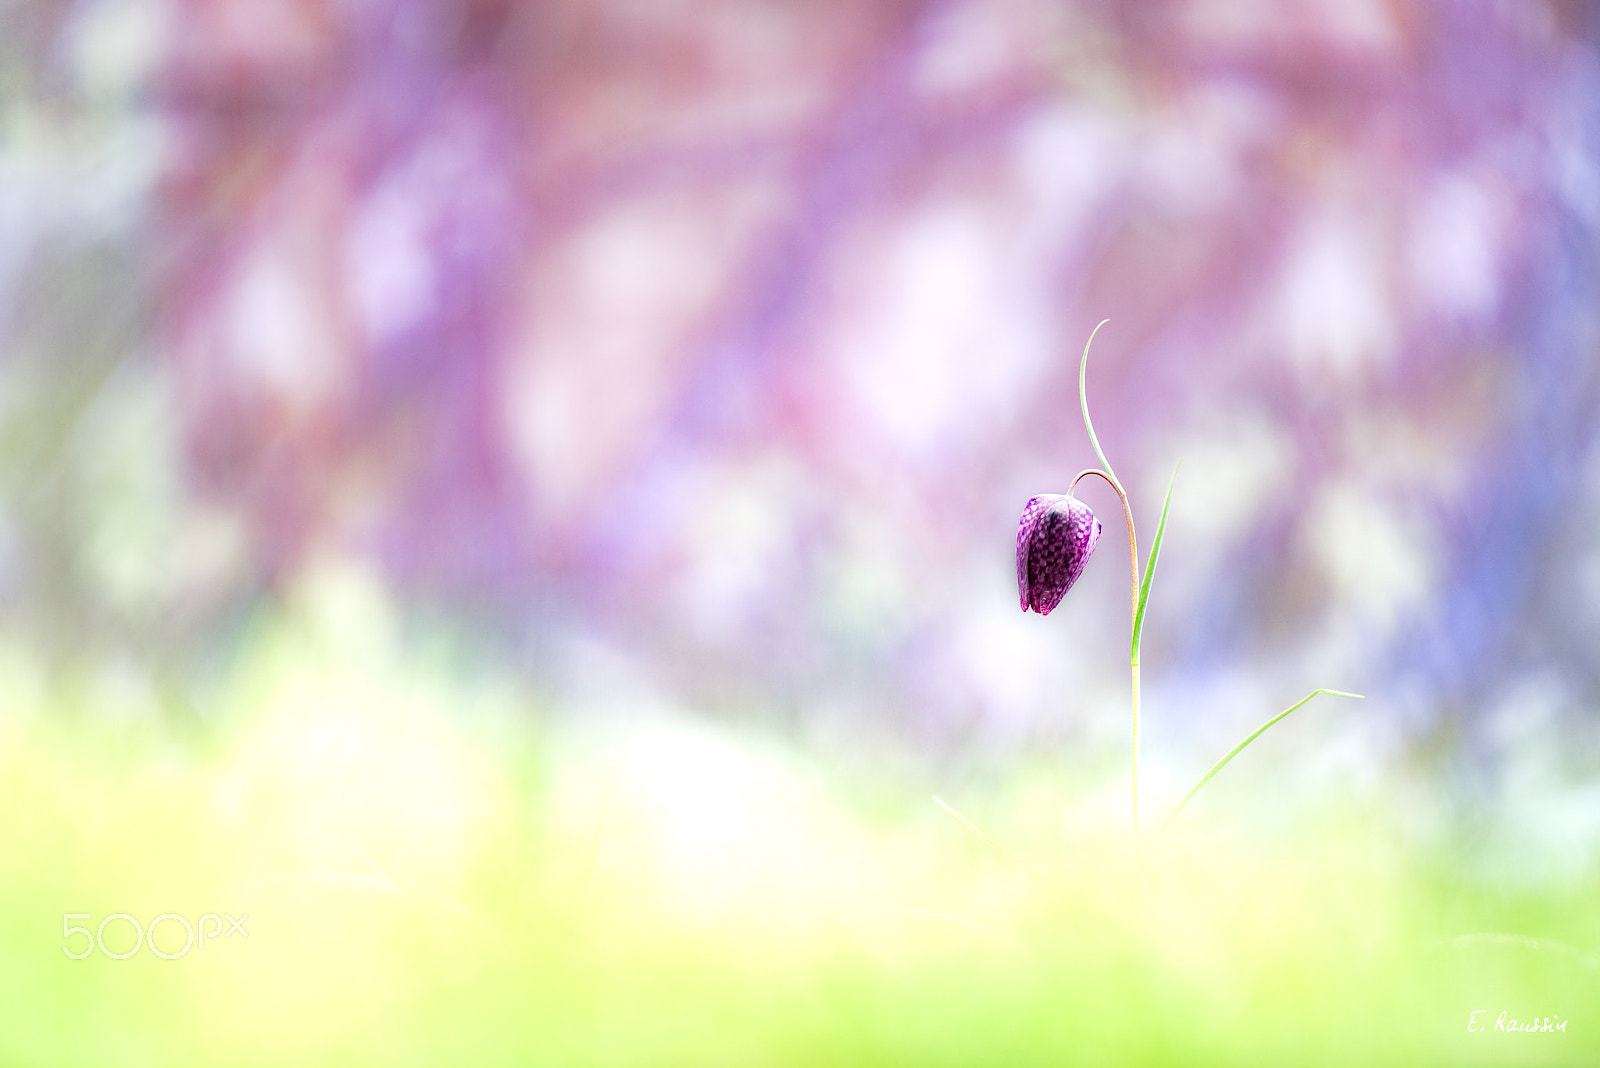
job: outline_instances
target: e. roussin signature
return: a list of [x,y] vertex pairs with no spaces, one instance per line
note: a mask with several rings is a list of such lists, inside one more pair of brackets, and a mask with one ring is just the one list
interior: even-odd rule
[[1470,1012],[1467,1030],[1471,1032],[1566,1032],[1568,1021],[1557,1016],[1551,1017],[1534,1017],[1524,1020],[1509,1017],[1509,1010],[1502,1010],[1492,1026],[1478,1018],[1490,1010],[1478,1009]]

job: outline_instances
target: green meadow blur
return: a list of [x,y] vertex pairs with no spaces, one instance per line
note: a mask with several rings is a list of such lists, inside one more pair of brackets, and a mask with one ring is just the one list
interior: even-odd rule
[[[905,780],[863,788],[774,739],[650,716],[582,727],[552,718],[512,682],[481,671],[450,631],[403,635],[377,581],[333,566],[308,578],[280,608],[261,611],[191,717],[108,683],[48,685],[30,656],[9,648],[0,662],[8,705],[0,745],[7,804],[0,825],[0,1062],[19,1065],[672,1064],[1578,1064],[1600,1054],[1591,1014],[1600,997],[1595,911],[1587,891],[1516,890],[1462,878],[1459,857],[1399,835],[1393,811],[1412,802],[1398,782],[1268,827],[1259,816],[1273,801],[1230,788],[1226,773],[1149,849],[1146,891],[1120,820],[1119,769],[1039,765],[948,802],[1038,871],[1038,880],[979,841]],[[244,928],[191,945],[184,926],[224,912]],[[1516,1034],[1495,1026],[1547,1020],[1564,1030]],[[134,925],[117,914],[156,928],[135,953]]]

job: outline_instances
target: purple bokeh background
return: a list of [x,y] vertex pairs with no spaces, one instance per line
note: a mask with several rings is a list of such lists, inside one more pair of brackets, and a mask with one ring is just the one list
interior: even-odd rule
[[[882,731],[938,752],[1017,749],[1090,733],[1090,710],[1124,684],[1127,598],[1115,500],[1086,490],[1109,534],[1083,580],[1049,621],[1016,613],[1011,553],[1019,508],[1093,462],[1077,411],[1077,353],[1103,317],[1089,379],[1097,429],[1150,537],[1168,474],[1184,459],[1145,645],[1153,731],[1209,745],[1315,685],[1363,689],[1395,737],[1493,757],[1501,708],[1537,705],[1566,730],[1585,730],[1600,682],[1600,382],[1595,295],[1600,284],[1600,25],[1584,5],[1307,0],[1299,3],[788,2],[176,1],[36,5],[6,14],[13,136],[6,142],[1,279],[10,396],[4,576],[11,631],[55,649],[96,650],[181,678],[318,560],[369,561],[405,610],[452,618],[558,698],[629,683],[692,708],[813,728]],[[165,483],[148,560],[106,565],[104,544],[130,544],[114,461],[121,410],[142,412]]]

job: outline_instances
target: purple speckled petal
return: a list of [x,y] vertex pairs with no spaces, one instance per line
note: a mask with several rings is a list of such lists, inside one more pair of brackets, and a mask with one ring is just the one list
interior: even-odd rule
[[1100,536],[1102,526],[1088,506],[1069,496],[1048,494],[1032,497],[1024,508],[1019,525],[1017,548],[1018,583],[1021,607],[1046,615],[1055,608],[1079,577]]
[[1024,612],[1029,608],[1030,602],[1029,568],[1028,564],[1031,539],[1040,517],[1053,502],[1060,499],[1061,495],[1036,495],[1029,499],[1021,515],[1017,537],[1017,574],[1021,607]]

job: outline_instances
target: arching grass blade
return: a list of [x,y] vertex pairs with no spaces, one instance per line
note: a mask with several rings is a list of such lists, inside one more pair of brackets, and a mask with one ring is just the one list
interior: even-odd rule
[[1158,830],[1157,836],[1163,833],[1189,801],[1236,756],[1268,729],[1319,695],[1326,695],[1362,699],[1364,695],[1321,688],[1314,690],[1301,700],[1267,721],[1236,745],[1211,768],[1180,801]]

